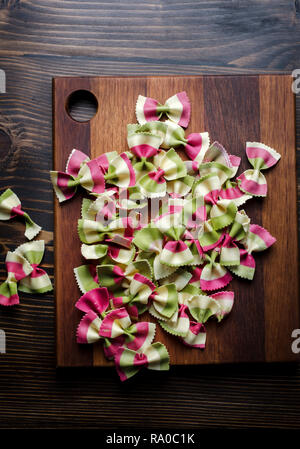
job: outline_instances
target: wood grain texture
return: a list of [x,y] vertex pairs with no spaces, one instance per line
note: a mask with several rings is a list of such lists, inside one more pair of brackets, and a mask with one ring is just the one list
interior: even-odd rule
[[[0,146],[0,191],[11,186],[21,198],[24,206],[43,227],[47,248],[43,265],[53,277],[53,195],[48,173],[52,166],[52,101],[51,92],[52,76],[80,76],[172,74],[200,75],[209,74],[290,73],[292,69],[300,67],[299,39],[300,33],[300,16],[293,0],[247,1],[196,1],[185,2],[156,1],[105,2],[101,1],[0,0],[0,66],[7,74],[7,94],[0,94],[0,131],[4,134]],[[158,427],[239,428],[243,427],[300,428],[300,364],[251,364],[212,366],[173,367],[169,373],[156,376],[146,372],[127,385],[120,385],[116,375],[111,369],[55,370],[55,310],[54,295],[37,296],[22,294],[20,307],[0,311],[0,328],[6,331],[8,353],[0,355],[0,428],[87,428],[146,427],[154,429]],[[24,242],[24,225],[20,222],[0,222],[1,257],[0,276],[5,279],[4,260],[6,251]],[[300,101],[297,97],[296,127],[297,131],[298,183],[300,187]]]
[[14,55],[32,54],[77,56],[86,55],[97,57],[107,61],[115,59],[119,61],[150,62],[162,62],[177,65],[201,60],[202,64],[223,66],[290,68],[299,57],[297,49],[299,38],[297,11],[293,0],[253,0],[246,2],[238,0],[227,1],[157,0],[127,1],[113,0],[106,2],[73,0],[69,1],[22,0],[17,1],[4,2],[0,15],[2,22],[0,40],[3,53]]
[[[55,208],[55,226],[57,230],[55,234],[55,248],[62,248],[63,252],[55,251],[55,278],[56,312],[60,320],[57,324],[57,359],[59,363],[61,351],[64,355],[65,366],[74,365],[74,354],[80,354],[80,358],[85,366],[91,365],[92,348],[87,348],[87,352],[83,347],[77,348],[74,331],[70,336],[70,328],[76,329],[81,315],[75,307],[76,298],[78,294],[78,289],[74,277],[73,268],[81,264],[80,244],[76,238],[77,230],[77,221],[80,215],[82,199],[79,194],[74,200],[74,207],[69,207],[67,203]],[[72,92],[82,89],[89,91],[91,87],[88,78],[79,80],[58,82],[54,79],[53,86],[53,108],[55,129],[54,138],[54,167],[64,167],[66,163],[65,153],[62,148],[69,152],[74,148],[83,149],[90,156],[90,127],[89,122],[77,122],[71,118],[67,112],[67,101]],[[74,263],[69,263],[72,259]]]
[[[300,320],[299,315],[295,317],[294,307],[298,307],[299,301],[298,269],[293,273],[293,267],[298,265],[298,251],[293,250],[297,247],[298,239],[296,213],[296,198],[295,147],[294,132],[295,128],[294,107],[294,99],[290,89],[290,83],[285,83],[283,77],[271,77],[261,76],[260,81],[260,99],[261,141],[267,141],[270,146],[276,144],[281,150],[283,163],[279,168],[278,172],[271,170],[268,179],[268,189],[272,194],[268,196],[265,205],[262,209],[262,223],[274,235],[282,235],[283,244],[274,246],[273,259],[281,262],[274,264],[274,270],[269,270],[268,265],[271,260],[268,253],[263,267],[265,291],[265,316],[270,318],[265,320],[265,349],[268,361],[274,361],[278,356],[282,356],[289,349],[288,330],[295,328],[296,319]],[[283,296],[289,298],[284,307],[280,308],[280,300]],[[281,322],[274,326],[274,317],[278,313],[281,318]],[[288,228],[288,239],[283,237]],[[276,211],[274,216],[267,211]],[[283,209],[279,206],[283,201]],[[283,221],[279,217],[284,217]],[[286,323],[283,327],[282,323]]]
[[[161,102],[176,92],[186,91],[192,104],[192,116],[186,134],[207,130],[212,139],[219,141],[232,153],[242,158],[242,171],[249,166],[245,153],[245,141],[261,141],[276,148],[282,155],[279,170],[271,170],[268,200],[252,199],[244,208],[251,218],[252,222],[266,227],[277,239],[276,245],[268,251],[266,260],[263,253],[256,256],[257,268],[253,282],[236,279],[229,287],[235,291],[235,304],[231,315],[219,325],[207,323],[207,343],[204,351],[188,348],[176,338],[168,334],[157,325],[156,340],[166,344],[172,365],[184,365],[213,363],[275,361],[290,361],[300,359],[290,351],[290,339],[292,330],[300,326],[298,287],[298,260],[296,210],[296,189],[294,97],[290,87],[290,76],[259,76],[141,77],[105,78],[56,78],[54,82],[54,138],[55,170],[62,170],[70,152],[74,147],[86,150],[92,159],[107,151],[116,150],[120,152],[128,150],[126,125],[135,121],[135,105],[138,94],[158,98]],[[57,320],[57,362],[59,367],[92,365],[97,366],[112,365],[104,357],[101,342],[93,346],[93,353],[75,342],[75,331],[81,315],[74,307],[74,303],[81,295],[74,277],[73,268],[87,262],[80,255],[80,243],[76,229],[80,211],[79,199],[61,205],[55,200],[55,257]],[[89,122],[79,123],[69,117],[66,107],[71,92],[85,89],[95,95],[99,105],[98,112]],[[284,197],[284,209],[277,206]],[[286,241],[287,228],[290,236],[290,245]],[[144,314],[140,320],[149,319],[149,314]],[[285,260],[289,260],[290,264],[281,264]],[[66,267],[66,256],[69,263]]]

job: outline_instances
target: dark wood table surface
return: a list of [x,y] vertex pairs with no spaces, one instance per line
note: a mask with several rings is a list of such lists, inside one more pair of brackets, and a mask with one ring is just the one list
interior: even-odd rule
[[[22,200],[23,206],[43,228],[41,236],[46,240],[47,248],[44,265],[53,279],[53,195],[48,174],[52,164],[52,76],[78,75],[209,74],[289,73],[300,66],[300,0],[250,0],[246,1],[152,0],[105,1],[87,0],[0,0],[0,68],[6,71],[6,94],[0,94],[0,189],[12,188]],[[72,428],[161,427],[238,428],[243,427],[300,428],[300,364],[252,364],[217,366],[172,367],[169,373],[153,374],[146,371],[132,382],[121,384],[112,369],[85,369],[55,370],[55,303],[53,294],[38,296],[22,294],[20,306],[0,309],[0,328],[7,333],[7,354],[0,354],[0,428]],[[0,270],[1,279],[5,279],[4,261],[6,252],[24,242],[24,226],[20,221],[0,222],[1,262]],[[298,150],[300,142],[300,100],[297,104],[297,124]]]

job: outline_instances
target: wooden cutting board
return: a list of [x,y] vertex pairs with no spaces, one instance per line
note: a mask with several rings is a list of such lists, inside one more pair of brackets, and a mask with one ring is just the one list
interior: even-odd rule
[[[55,78],[53,83],[54,103],[54,170],[64,170],[68,155],[73,148],[81,149],[93,158],[104,152],[115,150],[121,152],[128,149],[126,141],[126,123],[135,123],[135,105],[138,94],[152,97],[162,102],[175,93],[185,90],[191,101],[192,113],[187,135],[191,132],[208,131],[212,141],[217,140],[231,153],[242,157],[240,172],[249,167],[245,153],[245,141],[261,141],[277,150],[283,156],[277,166],[266,172],[269,194],[266,199],[253,199],[246,204],[245,209],[252,221],[268,229],[278,242],[268,250],[255,256],[257,267],[253,282],[235,278],[228,288],[235,291],[235,303],[231,313],[220,325],[213,321],[207,323],[207,344],[205,350],[191,349],[183,345],[175,338],[166,333],[157,325],[156,340],[167,344],[172,364],[199,364],[235,362],[288,361],[299,359],[291,350],[291,332],[299,326],[297,221],[296,210],[295,117],[295,107],[290,76],[260,76],[211,76],[133,77]],[[105,366],[111,364],[104,358],[101,345],[77,345],[75,335],[76,328],[82,315],[74,306],[81,294],[74,279],[73,268],[85,262],[80,253],[80,242],[76,231],[82,197],[81,192],[75,198],[60,205],[55,198],[55,275],[57,326],[57,366]],[[81,123],[73,120],[65,110],[69,94],[82,89],[92,92],[98,100],[98,113],[88,122]]]

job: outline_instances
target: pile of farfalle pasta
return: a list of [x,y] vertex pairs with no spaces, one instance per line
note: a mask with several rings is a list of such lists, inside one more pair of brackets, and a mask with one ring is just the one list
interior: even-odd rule
[[107,359],[113,360],[121,380],[126,380],[144,367],[155,370],[169,370],[169,356],[166,346],[159,342],[153,342],[157,323],[141,320],[140,316],[148,311],[165,331],[177,337],[184,344],[193,348],[204,348],[206,340],[205,323],[210,319],[222,320],[233,309],[234,293],[225,289],[235,275],[249,280],[253,279],[255,268],[254,253],[269,248],[275,241],[268,231],[251,221],[241,206],[253,197],[267,196],[267,183],[263,172],[277,163],[281,155],[263,143],[246,142],[246,154],[251,167],[234,180],[240,164],[240,158],[230,154],[217,142],[210,144],[208,132],[185,134],[190,118],[190,103],[186,92],[180,92],[161,104],[153,99],[139,96],[136,105],[137,124],[128,124],[128,151],[119,154],[115,151],[108,152],[93,160],[81,151],[73,150],[67,162],[66,172],[51,172],[51,177],[59,202],[73,198],[78,185],[83,187],[91,196],[83,199],[81,217],[78,221],[78,234],[82,243],[81,251],[86,263],[74,269],[76,280],[83,294],[75,305],[83,314],[77,330],[77,341],[81,344],[101,342]]

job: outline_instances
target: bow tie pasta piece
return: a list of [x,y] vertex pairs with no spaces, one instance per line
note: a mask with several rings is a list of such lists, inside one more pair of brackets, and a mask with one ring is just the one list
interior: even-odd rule
[[171,318],[178,308],[178,297],[177,290],[175,284],[166,284],[156,288],[151,294],[150,297],[151,306],[150,304],[149,312],[154,316],[157,316],[157,314],[165,319]]
[[138,97],[136,105],[136,114],[137,120],[140,124],[144,124],[148,122],[159,120],[162,116],[164,114],[172,121],[185,128],[188,126],[190,118],[190,103],[187,94],[183,91],[167,99],[164,105],[160,104],[158,101],[151,98],[140,95]]
[[[127,139],[129,148],[136,157],[137,161],[133,165],[136,177],[137,182],[141,177],[155,169],[154,165],[151,161],[153,157],[159,152],[159,148],[164,138],[158,133],[154,133],[137,131],[133,132],[132,130],[133,124],[129,130]],[[157,125],[161,125],[165,126],[164,124],[156,121]]]
[[122,382],[137,374],[142,367],[152,370],[161,371],[169,370],[169,355],[165,345],[159,342],[156,342],[149,346],[142,352],[138,352],[125,348],[119,348],[115,356],[115,360],[116,370]]
[[4,306],[9,306],[19,304],[19,298],[18,294],[17,283],[31,273],[33,269],[30,264],[25,258],[18,254],[14,252],[7,252],[5,263],[8,275],[6,280],[0,286],[0,304]]
[[206,331],[205,326],[201,323],[196,322],[194,321],[190,321],[190,325],[189,329],[187,333],[184,337],[179,337],[182,342],[182,343],[189,347],[203,349],[205,348],[206,340]]
[[260,252],[266,250],[276,242],[276,239],[266,230],[258,225],[251,224],[245,238],[240,242],[244,245],[245,249],[240,249],[240,264],[235,266],[230,266],[229,269],[235,274],[240,277],[251,280],[253,279],[255,272],[255,260],[251,252]]
[[101,165],[102,157],[91,160],[87,155],[77,150],[73,150],[67,163],[66,172],[56,171],[51,171],[50,173],[53,186],[58,199],[61,203],[71,198],[75,195],[78,186],[80,185],[90,193],[95,194],[104,194],[106,182],[113,185],[124,188],[135,185],[135,175],[134,170],[126,152],[116,156],[116,152],[107,153],[104,158],[109,163]]
[[194,260],[193,254],[187,244],[182,239],[185,231],[185,227],[182,223],[182,217],[180,213],[178,214],[167,213],[154,220],[156,226],[160,231],[164,235],[169,239],[163,243],[163,248],[161,254],[160,260],[162,264],[172,267],[178,267],[193,264]]
[[0,286],[0,304],[6,306],[19,304],[18,290],[27,293],[44,293],[52,290],[53,288],[49,277],[45,271],[38,266],[42,259],[44,254],[44,241],[32,241],[19,246],[14,252],[8,251],[5,262],[8,274],[7,279]]
[[205,323],[209,318],[214,316],[220,321],[227,315],[229,314],[233,306],[234,297],[234,293],[229,291],[222,291],[208,296],[195,287],[188,285],[183,291],[179,293],[179,302],[187,306],[189,311],[197,323]]
[[58,171],[50,171],[50,175],[54,190],[59,201],[62,202],[72,198],[75,194],[78,186],[80,185],[89,192],[99,193],[103,193],[105,187],[104,176],[96,160],[90,160],[86,154],[80,151],[74,149],[69,156],[66,167],[66,172]]
[[137,225],[137,221],[131,217],[125,217],[121,218],[118,218],[110,222],[105,226],[100,222],[84,219],[78,219],[78,232],[81,243],[90,244],[101,242],[108,242],[120,244],[126,248],[130,248],[132,239],[134,235],[134,231]]
[[212,227],[216,230],[222,229],[231,224],[235,217],[237,211],[237,207],[233,201],[225,199],[218,199],[220,194],[221,186],[219,176],[215,173],[210,173],[203,177],[195,183],[193,190],[193,195],[197,197],[198,195],[203,196],[206,203],[213,206],[210,209],[209,217],[211,221]]
[[132,164],[126,152],[123,152],[115,158],[110,163],[107,171],[104,175],[104,178],[107,183],[112,184],[120,188],[126,188],[130,187],[135,186],[136,181],[135,174]]
[[18,289],[23,292],[30,293],[43,293],[48,292],[54,290],[50,279],[46,271],[39,267],[44,255],[45,248],[45,244],[44,240],[38,240],[30,242],[20,245],[15,251],[15,253],[21,256],[28,261],[32,268],[31,273],[27,276],[20,280]]
[[161,146],[166,149],[172,148],[176,148],[180,146],[183,146],[187,155],[189,159],[194,160],[199,153],[205,154],[209,147],[210,141],[208,132],[199,133],[195,133],[189,134],[185,139],[185,133],[184,129],[175,123],[168,120],[164,123],[167,125],[167,129],[164,140]]
[[220,230],[215,230],[212,225],[212,220],[210,219],[206,221],[205,220],[203,227],[199,229],[198,238],[203,251],[206,252],[211,250],[215,248],[220,245],[222,241],[225,233]]
[[246,142],[246,152],[249,162],[254,168],[247,170],[238,177],[239,188],[245,193],[251,195],[265,197],[267,194],[267,182],[262,171],[272,167],[277,163],[281,156],[272,148],[262,143],[256,142]]
[[229,284],[232,279],[231,274],[227,271],[225,267],[218,262],[216,260],[219,255],[219,251],[213,250],[210,255],[208,254],[205,255],[205,259],[207,263],[202,270],[200,280],[200,286],[203,291],[210,290],[217,290],[222,288]]
[[139,315],[143,313],[148,309],[148,305],[149,299],[156,287],[148,278],[138,273],[136,273],[133,277],[130,283],[127,296],[112,297],[111,300],[112,306],[115,308],[125,307],[130,317],[137,319]]
[[107,288],[112,291],[116,288],[122,287],[124,289],[128,289],[133,278],[135,274],[141,275],[151,280],[153,276],[152,270],[150,264],[148,260],[137,260],[132,262],[123,268],[119,266],[115,265],[97,265],[97,271],[100,285]]
[[[124,345],[129,349],[141,352],[151,344],[155,335],[155,329],[156,327],[154,323],[146,322],[139,322],[132,324],[130,317],[125,308],[121,308],[112,311],[106,315],[101,324],[99,334],[101,336],[113,340],[119,337],[120,346]],[[110,357],[116,354],[109,354]]]
[[245,238],[243,242],[250,255],[253,252],[257,252],[266,250],[276,242],[276,239],[266,230],[260,226],[255,224],[251,224]]
[[225,199],[230,200],[238,207],[245,203],[247,201],[252,198],[252,195],[245,194],[239,187],[237,183],[230,180],[227,180],[219,192],[219,196],[221,199]]
[[152,157],[156,155],[165,138],[167,130],[167,126],[164,122],[151,121],[153,122],[148,122],[143,125],[135,124],[131,124],[127,125],[127,140],[130,151],[139,159]]
[[225,234],[221,249],[220,256],[220,261],[221,265],[230,266],[235,266],[240,264],[240,249],[237,243],[245,238],[249,230],[250,220],[246,214],[243,210],[237,212],[233,223],[232,223],[228,233]]
[[100,329],[103,321],[93,310],[89,310],[83,317],[80,322],[77,328],[76,335],[77,343],[82,344],[91,344],[96,343],[99,341],[103,341],[103,346],[104,352],[107,358],[112,359],[117,351],[122,345],[123,341],[120,337],[111,340],[100,335]]
[[17,195],[10,189],[8,189],[2,193],[0,197],[0,220],[9,220],[12,218],[19,216],[24,218],[26,227],[25,234],[28,240],[32,240],[40,231],[41,227],[34,222],[33,221],[28,214],[21,209],[21,202]]
[[212,296],[200,295],[196,295],[191,298],[189,302],[189,309],[191,314],[195,320],[199,323],[205,323],[209,318],[213,317],[217,318],[218,322],[219,322],[226,316],[231,312],[233,306],[234,298],[234,293],[229,291],[224,291],[210,295]]
[[184,178],[187,174],[185,164],[173,148],[167,152],[161,151],[153,160],[156,170],[148,173],[140,178],[138,182],[142,192],[146,197],[153,198],[162,197],[166,195],[168,182]]
[[189,310],[191,314],[196,321],[200,323],[205,323],[210,317],[215,315],[220,312],[220,307],[218,303],[210,296],[202,295],[196,295],[190,298],[189,305]]
[[157,280],[164,278],[168,276],[176,271],[176,267],[171,267],[166,265],[161,262],[161,254],[163,249],[164,239],[164,234],[156,227],[150,224],[137,232],[134,237],[133,242],[138,248],[144,252],[143,257],[150,257],[150,260],[153,259],[152,266],[153,264],[153,269],[154,279]]

